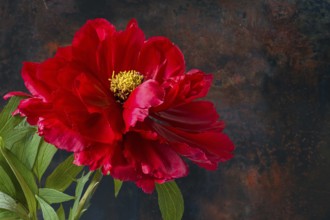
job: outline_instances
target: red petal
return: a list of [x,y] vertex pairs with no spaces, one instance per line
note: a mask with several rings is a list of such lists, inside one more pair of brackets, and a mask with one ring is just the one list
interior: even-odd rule
[[123,119],[119,118],[116,118],[115,121],[110,122],[105,112],[103,113],[99,113],[89,114],[85,116],[81,114],[81,120],[72,120],[73,126],[74,129],[87,139],[94,142],[111,143],[121,138],[122,132],[121,134],[121,130],[117,130],[117,127],[113,127],[112,125],[117,123],[117,121],[122,124],[121,120]]
[[184,143],[173,143],[170,145],[173,150],[182,156],[183,156],[189,159],[200,166],[209,170],[215,170],[217,167],[218,160],[215,159],[201,149],[199,148],[192,147]]
[[39,134],[43,136],[44,136],[45,141],[50,143],[54,145],[58,148],[66,150],[72,152],[82,151],[84,148],[88,147],[89,143],[85,141],[85,139],[77,132],[68,127],[59,120],[57,118],[47,117],[47,118],[39,121],[38,126]]
[[143,179],[136,181],[136,185],[141,188],[142,188],[143,192],[150,194],[154,191],[155,185],[155,181],[153,179],[149,179],[145,178],[147,179]]
[[[151,124],[154,130],[160,134],[163,138],[172,143],[176,143],[187,144],[191,147],[201,149],[206,155],[209,154],[208,158],[213,160],[213,162],[222,162],[232,158],[232,151],[234,150],[234,146],[230,139],[225,134],[218,131],[207,131],[198,133],[188,132],[171,127],[162,125],[155,122],[152,122]],[[187,154],[191,154],[188,151]]]
[[69,63],[69,64],[57,71],[56,72],[57,76],[53,79],[56,79],[58,83],[59,90],[63,90],[70,93],[74,93],[74,83],[76,79],[83,71],[77,65],[73,63]]
[[151,141],[144,139],[140,136],[136,134],[131,133],[126,135],[125,148],[124,152],[126,157],[128,161],[133,161],[133,163],[136,167],[136,170],[141,172],[142,177],[140,181],[137,182],[138,186],[140,184],[144,191],[150,192],[150,183],[145,185],[140,183],[148,183],[143,180],[151,179],[155,181],[162,182],[185,176],[188,172],[187,166],[178,154],[171,149],[171,147],[165,144],[161,144],[156,141]]
[[[75,78],[74,87],[76,92],[80,98],[83,104],[84,103],[85,104],[89,112],[96,112],[103,111],[104,109],[109,107],[110,105],[115,103],[115,100],[112,98],[111,100],[112,95],[110,95],[110,93],[109,88],[105,89],[101,83],[93,77],[86,74],[81,74]],[[116,106],[114,105],[114,107],[118,107]]]
[[[72,42],[73,60],[79,63],[87,71],[85,72],[90,72],[96,76],[100,76],[101,71],[99,66],[100,56],[100,51],[102,44],[107,37],[115,32],[114,26],[106,20],[101,18],[87,21],[85,25],[78,31],[76,33]],[[102,80],[104,80],[103,77],[105,76],[101,76]]]
[[50,92],[46,84],[39,80],[37,76],[37,72],[40,65],[41,64],[30,62],[24,62],[23,64],[22,73],[22,77],[24,81],[26,88],[30,91],[32,95],[42,98],[46,98],[50,96]]
[[26,116],[27,118],[28,123],[32,124],[30,125],[35,125],[38,123],[39,119],[41,116],[44,117],[52,110],[52,106],[48,104],[43,102],[42,99],[36,98],[30,98],[22,100],[18,106],[18,111],[22,116]]
[[[53,144],[59,148],[64,149],[70,151],[77,151],[89,145],[81,135],[80,133],[72,129],[72,123],[68,117],[68,112],[63,112],[68,108],[65,105],[58,109],[56,103],[51,104],[43,102],[43,100],[38,98],[30,98],[21,101],[18,107],[20,113],[26,116],[29,123],[33,125],[38,125],[38,128],[40,135],[44,136],[45,140],[50,143]],[[74,100],[70,102],[74,104]]]
[[185,70],[185,65],[184,58],[181,52],[178,47],[173,44],[170,40],[164,37],[152,37],[146,41],[141,50],[140,55],[138,59],[137,70],[147,77],[147,79],[153,79],[159,82],[161,82],[171,77],[183,75]]
[[123,116],[125,122],[126,128],[126,132],[130,127],[134,127],[137,121],[143,121],[148,115],[149,109],[152,107],[157,106],[161,104],[164,96],[164,92],[157,82],[153,80],[147,80],[140,85],[131,93],[129,97],[126,101],[123,106],[124,107]]
[[4,95],[3,98],[6,100],[14,96],[25,97],[31,97],[31,95],[20,91],[12,91],[14,92],[10,92]]
[[161,112],[154,113],[151,115],[169,125],[175,127],[188,131],[192,131],[199,132],[209,130],[220,130],[220,131],[224,128],[224,124],[218,121],[219,116],[216,111],[214,107],[213,103],[206,101],[196,101],[177,106]]
[[71,45],[69,46],[63,47],[59,47],[57,50],[56,54],[55,55],[56,57],[64,59],[68,61],[71,61],[72,57],[72,47]]
[[175,106],[183,104],[188,103],[198,98],[204,97],[207,93],[211,85],[212,79],[212,75],[208,75],[198,70],[191,70],[187,74],[183,76],[170,79],[162,85],[165,89],[166,93],[164,103],[158,107],[154,108],[154,111],[163,111],[166,109],[171,108]]
[[91,170],[95,170],[101,167],[108,167],[111,163],[111,159],[113,156],[114,151],[117,146],[114,144],[108,144],[94,143],[94,144],[80,152],[76,152],[74,155],[75,158],[74,163],[79,166],[81,165],[88,166]]
[[28,89],[34,96],[41,97],[45,100],[51,99],[52,93],[57,90],[63,86],[59,83],[58,79],[64,69],[66,75],[70,75],[71,77],[75,76],[75,71],[69,70],[71,71],[65,71],[69,63],[63,56],[67,56],[65,50],[70,50],[69,48],[65,49],[61,48],[58,53],[62,55],[57,55],[53,58],[48,59],[45,61],[39,64],[38,63],[26,62],[23,65],[22,72],[22,76],[24,80],[25,84]]
[[103,49],[104,56],[102,56],[102,66],[103,72],[105,69],[105,74],[108,74],[108,78],[111,78],[113,72],[117,73],[121,71],[135,70],[138,54],[139,54],[145,38],[144,34],[140,28],[139,28],[137,23],[135,19],[132,19],[128,24],[125,31],[117,32],[112,36],[106,39]]

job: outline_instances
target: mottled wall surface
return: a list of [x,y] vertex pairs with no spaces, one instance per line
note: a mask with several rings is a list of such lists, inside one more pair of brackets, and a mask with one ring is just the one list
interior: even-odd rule
[[[186,210],[183,219],[249,219],[253,220],[276,219],[330,219],[330,36],[330,0],[173,0],[152,1],[132,0],[111,1],[105,0],[0,0],[0,96],[11,90],[24,90],[23,82],[20,76],[20,69],[24,60],[41,61],[53,55],[59,45],[69,44],[76,30],[90,18],[103,17],[115,24],[118,29],[123,29],[131,17],[135,17],[147,36],[162,35],[168,37],[181,48],[185,56],[188,69],[197,68],[213,74],[215,79],[208,98],[216,103],[218,111],[227,124],[226,132],[236,144],[235,158],[219,167],[218,171],[208,172],[192,164],[190,175],[177,181],[184,195]],[[125,184],[118,198],[114,199],[111,178],[105,178],[93,199],[91,207],[82,219],[126,219],[160,219],[156,195],[146,195],[132,183]],[[1,99],[1,107],[6,102]]]

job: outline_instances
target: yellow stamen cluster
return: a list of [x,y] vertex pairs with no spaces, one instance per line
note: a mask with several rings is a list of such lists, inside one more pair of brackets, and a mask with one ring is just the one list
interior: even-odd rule
[[143,79],[143,75],[142,75],[138,72],[134,70],[131,70],[127,71],[121,71],[117,74],[115,76],[113,71],[112,78],[109,79],[110,83],[110,89],[114,94],[118,101],[122,102],[126,100],[130,94],[136,87],[142,83]]

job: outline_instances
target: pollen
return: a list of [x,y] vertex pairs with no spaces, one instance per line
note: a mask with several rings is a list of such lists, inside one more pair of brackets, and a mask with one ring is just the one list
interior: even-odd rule
[[110,84],[110,89],[114,94],[118,101],[122,102],[126,100],[130,94],[136,87],[142,83],[143,79],[143,75],[142,75],[138,72],[134,70],[131,70],[127,71],[121,71],[117,74],[115,75],[113,71],[112,78],[109,78]]

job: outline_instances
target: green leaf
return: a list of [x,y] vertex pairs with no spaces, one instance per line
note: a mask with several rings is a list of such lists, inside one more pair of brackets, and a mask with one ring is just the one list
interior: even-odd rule
[[[27,136],[31,136],[36,132],[36,128],[31,126],[26,123],[26,120],[23,120],[20,124],[15,127],[8,130],[7,131],[5,135],[6,135],[5,141],[6,145],[6,148],[11,149],[15,143],[21,140],[25,137]],[[16,115],[15,117],[17,117]]]
[[158,195],[158,202],[159,206],[163,219],[164,220],[179,220],[182,218],[184,210],[184,203],[182,195],[180,190],[177,185],[174,181],[173,181],[162,184],[156,184],[156,188]]
[[[16,177],[11,168],[4,157],[0,151],[0,166],[2,167],[3,171],[3,173],[7,173],[4,175],[7,175],[12,183],[13,183],[15,189],[15,193],[13,194],[8,191],[6,191],[9,195],[20,201],[20,202],[25,203],[25,199],[24,194]],[[4,144],[0,135],[0,147],[4,147]],[[6,183],[8,178],[4,177],[4,179],[1,178],[0,182],[2,182]],[[11,192],[11,189],[10,190]]]
[[39,196],[49,204],[58,203],[59,203],[71,200],[75,198],[75,197],[69,195],[54,189],[44,188],[40,188],[39,191]]
[[43,219],[48,220],[59,220],[59,219],[56,212],[55,211],[48,203],[41,198],[36,195],[35,196],[39,203],[42,211]]
[[[16,202],[13,198],[6,194],[2,192],[0,192],[0,209],[2,209],[10,211],[15,213],[19,216],[24,219],[28,219],[28,214],[24,207],[19,203]],[[2,217],[1,219],[3,219]]]
[[75,179],[78,174],[80,173],[83,168],[83,166],[77,166],[73,164],[73,156],[71,155],[64,161],[58,166],[56,168],[48,177],[46,181],[46,188],[52,188],[63,192]]
[[77,180],[77,183],[75,191],[75,199],[74,204],[71,210],[70,211],[69,220],[74,220],[79,219],[79,216],[77,216],[78,212],[77,214],[79,204],[82,194],[83,190],[85,185],[89,179],[89,178],[92,173],[93,172],[88,172],[87,174],[82,176],[82,177]]
[[57,211],[57,214],[59,218],[59,220],[65,220],[65,212],[62,204],[61,204]]
[[0,219],[3,220],[19,220],[23,218],[19,218],[16,214],[17,213],[10,212],[12,211],[2,210],[0,208]]
[[22,98],[20,97],[12,97],[2,111],[0,115],[0,123],[1,127],[0,128],[0,132],[1,136],[5,139],[8,135],[7,136],[8,131],[9,131],[21,122],[23,119],[22,117],[16,116],[13,117],[12,114],[16,109],[19,103]]
[[[34,164],[38,153],[39,146],[41,139],[41,138],[34,130],[30,130],[30,132],[27,132],[24,137],[13,144],[10,150],[17,158],[20,161],[30,170],[32,170]],[[6,146],[8,149],[7,145]]]
[[47,143],[43,140],[41,140],[37,156],[33,169],[33,170],[39,181],[39,183],[44,173],[48,167],[53,157],[57,150],[57,148],[52,145]]
[[0,144],[0,151],[3,156],[7,162],[11,169],[15,175],[23,191],[28,207],[32,219],[36,217],[36,213],[37,205],[34,196],[37,192],[37,185],[36,185],[34,177],[31,171],[23,164],[8,150],[2,145],[4,144]]
[[15,197],[16,193],[15,187],[9,176],[5,170],[4,170],[2,166],[0,166],[0,191],[1,191],[13,197]]
[[123,182],[117,179],[113,178],[114,182],[114,189],[115,197],[117,197],[122,186],[122,184]]

